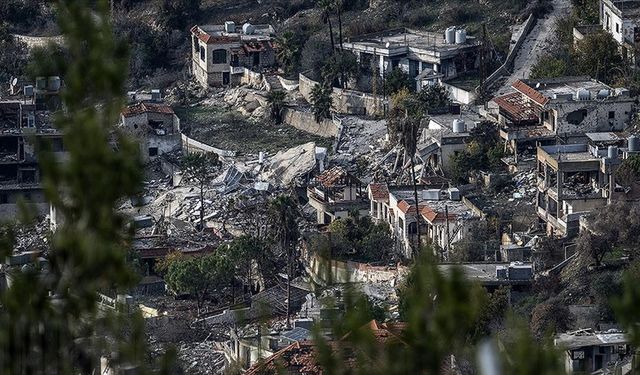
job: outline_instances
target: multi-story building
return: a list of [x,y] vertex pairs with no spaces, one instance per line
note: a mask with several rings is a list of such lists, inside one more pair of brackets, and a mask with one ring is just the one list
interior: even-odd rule
[[276,62],[274,44],[272,38],[275,30],[269,25],[252,25],[247,23],[242,26],[236,26],[234,22],[229,21],[222,25],[196,25],[191,29],[192,47],[192,71],[196,79],[204,86],[223,86],[239,84],[246,68],[258,72],[266,68],[274,66]]
[[600,22],[603,29],[612,35],[612,37],[618,42],[624,54],[631,58],[640,40],[640,1],[636,0],[600,0]]
[[518,80],[512,86],[516,92],[494,98],[493,102],[497,107],[497,116],[500,127],[500,135],[515,153],[524,147],[530,146],[534,147],[538,144],[554,144],[558,138],[565,143],[586,142],[585,133],[594,132],[614,132],[623,131],[629,126],[634,108],[634,100],[626,89],[614,89],[604,83],[585,77],[560,77],[562,78]]
[[422,243],[429,242],[435,246],[435,251],[443,252],[446,258],[446,252],[454,247],[455,242],[460,241],[468,232],[471,222],[480,218],[461,198],[459,190],[452,187],[446,190],[436,189],[428,189],[423,186],[418,187],[418,203],[416,208],[413,188],[409,186],[399,186],[391,187],[383,183],[372,183],[367,187],[370,201],[370,216],[377,222],[388,222],[392,232],[398,241],[404,257],[412,258],[412,247],[417,241],[418,217],[420,221],[420,239]]
[[51,151],[51,155],[57,159],[63,161],[65,153],[62,133],[53,126],[53,120],[50,116],[51,112],[60,109],[59,91],[61,84],[60,78],[56,77],[49,78],[37,78],[35,87],[31,85],[24,86],[22,92],[7,99],[0,99],[0,217],[7,218],[15,217],[19,213],[21,201],[28,204],[40,214],[48,213],[49,206],[45,199],[41,184],[41,179],[36,150],[39,143],[46,143]]
[[121,125],[127,133],[132,134],[137,140],[140,146],[140,154],[143,160],[149,160],[166,153],[181,149],[182,142],[180,128],[180,121],[178,117],[170,106],[157,99],[153,101],[143,101],[131,104],[124,109],[121,113]]
[[465,72],[474,70],[479,67],[479,58],[480,42],[475,38],[467,35],[465,29],[448,28],[444,33],[418,31],[405,28],[400,28],[351,38],[343,43],[343,49],[354,53],[362,68],[366,70],[375,71],[382,76],[389,73],[397,67],[406,72],[412,80],[417,78],[417,90],[426,85],[436,83],[440,80],[452,79]]
[[325,171],[314,178],[307,188],[307,195],[310,206],[316,210],[318,224],[329,224],[334,220],[340,218],[346,218],[352,211],[356,211],[361,215],[368,215],[368,204],[366,195],[364,191],[362,182],[341,167],[335,167]]
[[586,135],[591,139],[590,144],[538,146],[537,157],[538,184],[537,189],[537,214],[547,233],[558,236],[574,236],[579,232],[580,218],[598,208],[606,205],[614,200],[623,200],[630,194],[637,194],[633,191],[625,191],[616,181],[615,172],[623,159],[640,152],[640,144],[635,137],[630,137],[627,148],[620,148],[615,144],[620,144],[620,138],[611,133],[595,133]]

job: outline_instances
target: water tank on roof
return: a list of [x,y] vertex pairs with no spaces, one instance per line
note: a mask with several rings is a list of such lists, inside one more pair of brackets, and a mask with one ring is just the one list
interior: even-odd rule
[[466,30],[464,29],[460,29],[455,31],[455,43],[458,44],[462,44],[466,43]]
[[445,34],[445,42],[448,44],[454,44],[455,42],[455,38],[456,32],[455,27],[450,27],[446,29]]
[[36,89],[41,90],[45,90],[47,85],[47,78],[45,77],[37,77],[36,80]]
[[161,94],[159,89],[152,89],[151,92],[151,99],[154,101],[160,101],[161,99]]
[[33,96],[34,94],[34,87],[31,85],[27,85],[23,87],[23,90],[24,96],[29,97]]
[[255,27],[249,23],[245,23],[242,28],[244,34],[249,35],[253,35],[255,32]]
[[464,120],[462,119],[454,119],[453,124],[453,132],[456,133],[464,133],[466,130],[466,125]]
[[640,152],[640,138],[634,135],[633,135],[628,138],[628,151],[633,152]]
[[585,89],[579,89],[576,94],[578,100],[590,100],[591,96],[591,92]]
[[48,84],[47,86],[48,90],[53,91],[59,91],[61,86],[61,81],[60,77],[56,76],[53,76],[48,78]]
[[460,190],[457,188],[449,188],[448,191],[449,199],[453,201],[459,201],[461,198],[460,194]]
[[439,189],[427,189],[422,191],[422,197],[424,200],[439,201],[441,197],[441,190]]
[[607,155],[609,159],[617,159],[618,155],[618,148],[615,146],[609,146]]
[[230,33],[234,33],[235,31],[235,22],[231,21],[226,21],[224,25],[225,32]]
[[597,96],[598,99],[604,99],[610,96],[610,90],[606,89],[603,89],[598,91]]

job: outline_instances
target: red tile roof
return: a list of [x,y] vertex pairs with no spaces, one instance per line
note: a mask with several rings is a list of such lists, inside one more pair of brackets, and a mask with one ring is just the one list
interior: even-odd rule
[[538,104],[542,106],[548,103],[550,99],[538,91],[531,87],[521,80],[518,80],[512,84],[512,87],[526,96]]
[[[399,202],[397,206],[403,213],[408,214],[415,214],[416,210],[415,206],[411,204],[404,200],[403,200]],[[419,204],[418,206],[421,211],[425,206],[423,205],[425,204]]]
[[537,122],[539,119],[539,115],[542,109],[536,104],[522,97],[523,94],[517,92],[501,96],[493,99],[495,103],[499,106],[502,111],[506,112],[507,116],[513,121],[518,122]]
[[[421,210],[421,215],[430,223],[437,221],[446,221],[446,216],[444,212],[440,212],[434,211],[430,206],[424,206]],[[457,215],[449,212],[448,216],[449,220],[457,220]]]
[[148,103],[143,102],[135,104],[129,106],[122,111],[122,115],[126,117],[130,117],[144,113],[152,113],[173,114],[175,113],[171,106],[161,103]]
[[371,196],[374,201],[379,201],[388,202],[389,198],[389,192],[388,187],[386,183],[373,183],[369,184],[369,189],[371,193]]

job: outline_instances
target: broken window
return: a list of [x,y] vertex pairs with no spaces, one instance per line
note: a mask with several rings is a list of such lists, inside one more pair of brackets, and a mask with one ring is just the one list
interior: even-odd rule
[[566,117],[567,121],[571,124],[576,125],[580,124],[586,117],[587,115],[587,109],[581,109],[568,113]]
[[538,197],[537,202],[538,200],[538,207],[543,209],[546,210],[546,208],[545,195],[541,193],[538,193]]
[[149,157],[153,157],[158,156],[158,147],[149,147],[148,150]]
[[609,119],[615,119],[615,111],[609,111],[608,116]]
[[253,66],[256,67],[260,65],[260,53],[258,52],[254,52],[252,58],[253,56]]
[[206,61],[205,58],[206,60],[206,55],[205,48],[201,46],[200,47],[200,57],[201,61]]
[[557,219],[558,202],[551,198],[549,198],[549,205],[548,214]]
[[218,49],[213,51],[212,58],[212,63],[215,64],[225,64],[227,61],[227,51],[223,49]]
[[577,172],[571,172],[565,174],[563,182],[563,194],[571,196],[582,196],[597,193],[596,182],[597,175],[594,173],[586,171],[581,171]]

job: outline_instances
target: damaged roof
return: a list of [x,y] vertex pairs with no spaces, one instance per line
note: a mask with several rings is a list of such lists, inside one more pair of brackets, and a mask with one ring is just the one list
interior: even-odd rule
[[145,113],[152,113],[171,114],[175,113],[171,106],[163,103],[153,103],[141,102],[129,106],[122,110],[122,115],[125,117],[129,117],[134,116]]
[[550,99],[538,91],[528,85],[528,84],[521,80],[518,80],[512,84],[512,87],[538,104],[542,106],[548,103]]
[[386,183],[371,183],[368,187],[372,200],[379,202],[388,202],[389,198],[389,191],[388,187]]
[[350,181],[358,183],[360,182],[357,179],[349,174],[345,169],[339,166],[337,166],[323,172],[316,177],[316,181],[326,188],[346,185]]
[[533,103],[529,100],[525,99],[521,93],[517,92],[494,98],[494,101],[507,116],[511,120],[517,122],[537,122],[539,118],[539,114],[541,110],[540,106]]

